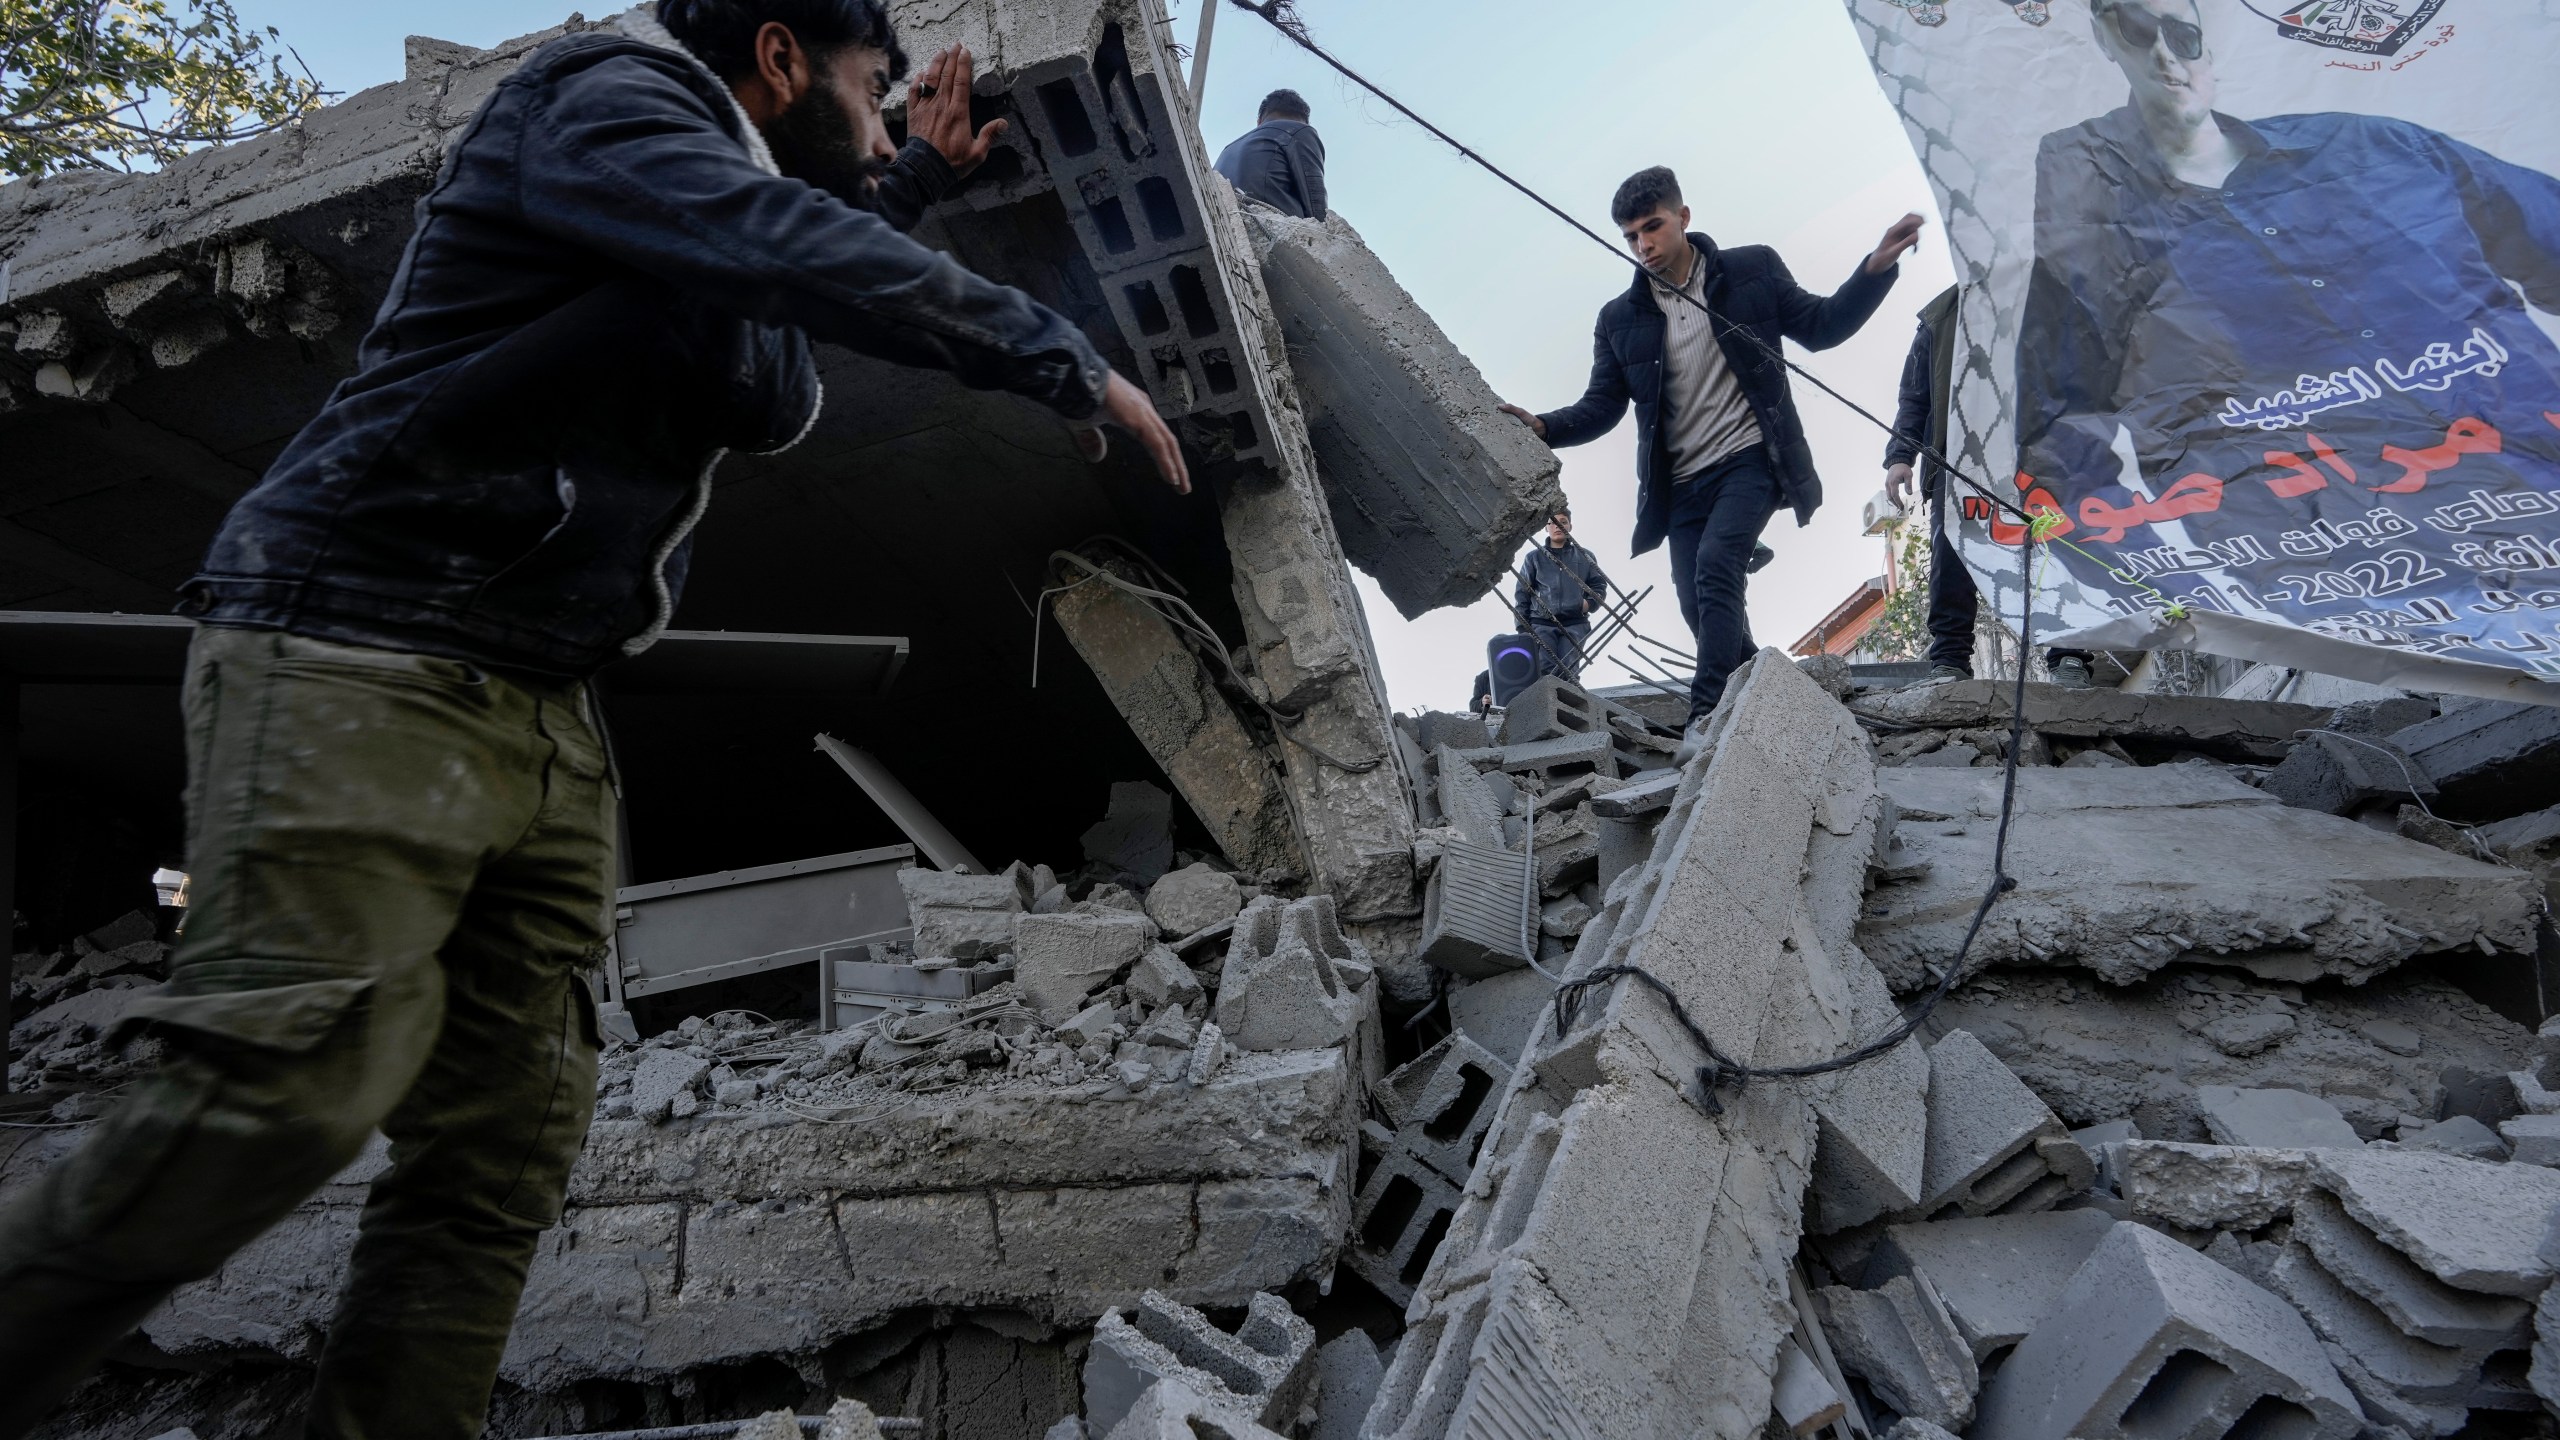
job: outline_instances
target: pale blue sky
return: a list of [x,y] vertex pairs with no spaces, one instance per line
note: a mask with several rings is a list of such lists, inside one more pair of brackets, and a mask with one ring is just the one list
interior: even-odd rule
[[[1725,243],[1770,243],[1810,289],[1835,287],[1895,216],[1913,209],[1933,218],[1926,240],[1878,317],[1854,341],[1808,361],[1832,385],[1888,417],[1913,313],[1950,278],[1926,181],[1835,0],[1767,0],[1709,6],[1696,0],[1595,0],[1579,5],[1491,0],[1301,0],[1315,36],[1351,65],[1605,233],[1608,195],[1627,172],[1659,162],[1678,170],[1698,225]],[[1283,84],[1306,95],[1328,147],[1331,200],[1506,398],[1542,410],[1578,396],[1587,375],[1595,310],[1627,282],[1627,269],[1272,33],[1256,16],[1228,7],[1215,27],[1204,124],[1211,153],[1250,124],[1257,99]],[[1750,613],[1761,642],[1788,645],[1883,564],[1882,542],[1859,535],[1859,507],[1879,487],[1882,435],[1831,400],[1797,387],[1829,499],[1808,529],[1782,514],[1766,535],[1780,559],[1754,579]],[[243,20],[277,26],[330,87],[351,91],[399,77],[403,35],[418,32],[481,46],[559,22],[566,9],[542,0],[237,0]],[[1686,647],[1661,550],[1631,562],[1633,421],[1602,441],[1561,454],[1581,536],[1615,578],[1634,588],[1658,587],[1641,628]],[[1396,706],[1462,707],[1486,637],[1507,625],[1503,601],[1403,621],[1363,577],[1362,591]],[[1175,37],[1191,42],[1200,0],[1173,0]],[[1626,678],[1605,662],[1594,682]]]

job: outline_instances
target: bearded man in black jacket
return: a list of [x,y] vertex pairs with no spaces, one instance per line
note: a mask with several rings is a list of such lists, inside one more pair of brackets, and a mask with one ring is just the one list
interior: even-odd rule
[[645,649],[671,616],[720,454],[783,449],[808,430],[822,400],[811,342],[825,340],[1129,429],[1176,491],[1189,488],[1180,450],[1142,391],[1112,372],[1073,323],[901,233],[986,153],[999,125],[970,125],[971,56],[958,46],[935,57],[910,90],[908,143],[892,150],[880,106],[907,64],[880,0],[663,0],[543,47],[496,89],[449,153],[352,375],[227,518],[187,596],[198,629],[185,686],[192,907],[169,984],[130,1013],[167,1045],[167,1060],[0,1217],[0,1437],[23,1435],[174,1287],[213,1271],[351,1161],[377,1128],[392,1144],[364,1211],[346,1291],[321,1353],[307,1434],[463,1440],[479,1435],[536,1240],[555,1220],[595,1102],[597,1022],[584,974],[605,949],[614,785],[585,678],[607,661]]

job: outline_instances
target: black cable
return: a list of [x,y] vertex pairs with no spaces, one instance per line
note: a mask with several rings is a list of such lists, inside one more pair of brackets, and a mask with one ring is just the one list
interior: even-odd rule
[[[1326,51],[1312,39],[1295,10],[1295,0],[1228,0],[1232,4],[1264,19],[1284,36],[1611,254],[1650,278],[1651,272],[1612,242],[1430,121]],[[1726,320],[1702,300],[1677,289],[1671,293],[1698,310],[1725,335],[1739,335],[1769,357],[1890,436],[1899,436],[1894,426],[1852,400],[1757,335]],[[1962,470],[1924,438],[1904,437],[1923,455],[1990,503],[2025,524],[2033,519],[2026,510]]]

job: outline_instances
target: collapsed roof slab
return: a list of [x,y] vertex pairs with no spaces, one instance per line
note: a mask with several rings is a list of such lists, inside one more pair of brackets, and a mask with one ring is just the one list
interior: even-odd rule
[[[1121,372],[1142,382],[1181,435],[1201,492],[1182,501],[1163,494],[1134,445],[1090,466],[1038,408],[823,346],[819,364],[834,405],[795,451],[732,462],[701,529],[679,626],[909,635],[917,658],[893,698],[839,726],[891,765],[976,848],[989,853],[1066,852],[1109,781],[1144,772],[1136,745],[992,746],[979,726],[915,726],[916,713],[994,714],[1051,734],[1100,735],[1113,700],[1087,677],[1051,678],[1026,696],[1033,627],[1021,611],[1055,552],[1104,533],[1121,536],[1182,585],[1277,709],[1298,718],[1272,752],[1319,887],[1355,922],[1413,913],[1411,827],[1377,666],[1282,359],[1282,336],[1230,192],[1211,175],[1161,37],[1166,21],[1156,0],[1081,0],[1064,5],[896,5],[903,43],[917,55],[963,41],[978,54],[977,111],[1013,121],[995,155],[916,232],[982,273],[1021,287],[1077,322]],[[415,43],[408,75],[244,144],[196,153],[151,176],[57,177],[0,187],[0,254],[9,258],[0,385],[0,604],[143,611],[168,606],[221,518],[352,366],[361,317],[376,308],[443,151],[480,102],[530,50],[584,21],[485,50]],[[633,816],[645,868],[670,875],[791,856],[698,850],[843,825],[832,791],[774,778],[767,794],[701,784],[681,803],[643,797]],[[680,757],[685,736],[653,747]]]
[[1563,501],[1556,455],[1509,415],[1472,363],[1401,286],[1338,211],[1317,222],[1248,204],[1245,214],[1286,340],[1298,392],[1337,528],[1349,555],[1409,619],[1441,606],[1469,604],[1506,580],[1517,549]]

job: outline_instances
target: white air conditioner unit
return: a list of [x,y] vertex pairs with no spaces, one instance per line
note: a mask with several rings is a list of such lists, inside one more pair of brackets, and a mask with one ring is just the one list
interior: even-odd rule
[[1865,504],[1863,509],[1864,535],[1877,536],[1886,534],[1908,519],[1908,512],[1893,500],[1888,490],[1879,490]]

